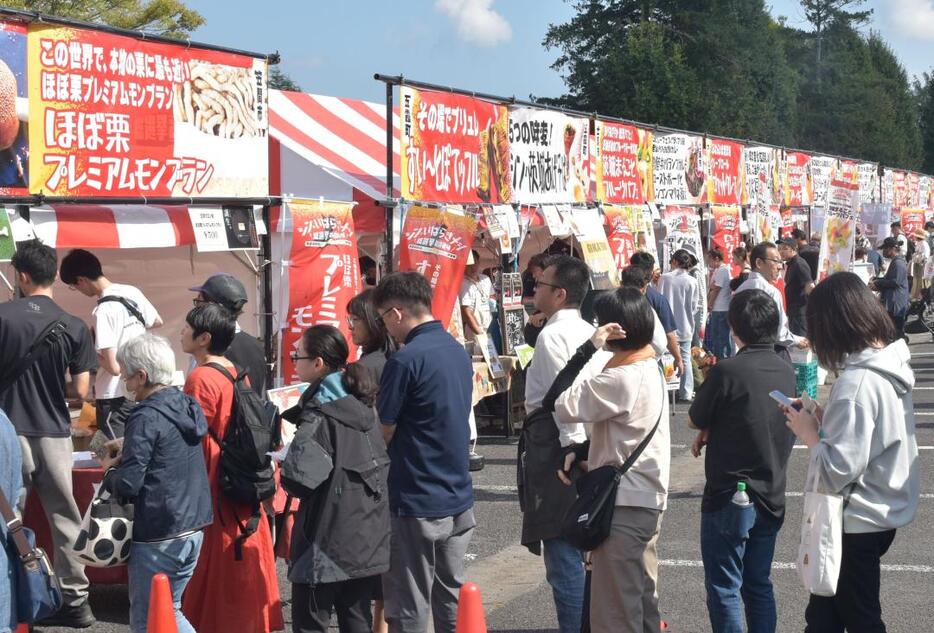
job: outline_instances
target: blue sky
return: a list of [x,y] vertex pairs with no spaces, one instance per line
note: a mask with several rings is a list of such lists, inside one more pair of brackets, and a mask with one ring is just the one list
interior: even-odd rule
[[[558,52],[545,50],[541,44],[549,24],[564,22],[572,15],[571,5],[561,0],[266,0],[260,2],[241,0],[187,0],[187,4],[204,15],[208,23],[193,35],[196,40],[264,52],[279,51],[282,56],[281,69],[294,78],[305,92],[378,101],[384,100],[384,86],[372,79],[372,73],[403,74],[409,78],[505,96],[557,96],[565,91],[560,75],[549,68]],[[866,5],[874,10],[872,29],[880,32],[896,52],[911,76],[934,67],[934,0],[869,0]],[[797,0],[770,0],[773,15],[786,15],[791,25],[805,27],[803,13]]]

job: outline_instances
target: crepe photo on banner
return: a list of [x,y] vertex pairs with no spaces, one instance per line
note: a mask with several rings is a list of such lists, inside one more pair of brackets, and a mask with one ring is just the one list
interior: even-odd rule
[[824,220],[819,259],[818,282],[831,274],[849,270],[854,255],[856,223],[859,212],[859,189],[858,178],[843,179],[842,174],[835,174],[830,184]]
[[623,123],[602,121],[598,119],[595,123],[596,132],[594,145],[595,163],[596,197],[599,202],[626,205],[642,204],[653,197],[652,153],[653,149],[652,131]]
[[670,270],[670,261],[673,254],[680,249],[685,249],[698,259],[698,266],[705,271],[699,223],[699,212],[697,208],[684,206],[667,206],[662,213],[662,218],[666,231],[663,243],[663,259],[659,264],[666,273]]
[[511,198],[508,111],[505,106],[467,96],[449,93],[420,90],[405,85],[401,89],[401,159],[402,191],[406,199],[456,203],[509,202]]

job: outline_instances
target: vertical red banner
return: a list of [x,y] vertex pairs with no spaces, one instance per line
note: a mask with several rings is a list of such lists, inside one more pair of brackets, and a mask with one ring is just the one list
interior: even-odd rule
[[787,152],[785,156],[785,205],[790,206],[806,206],[811,204],[812,198],[812,190],[808,165],[809,167],[810,155],[800,152]]
[[725,259],[730,257],[734,248],[739,245],[741,239],[740,226],[740,208],[736,206],[720,206],[714,205],[711,210],[713,224],[711,231],[713,244],[724,254]]
[[292,225],[292,237],[289,261],[289,298],[288,317],[282,333],[282,375],[286,384],[300,382],[289,354],[297,350],[303,331],[314,325],[325,324],[338,327],[350,345],[351,337],[347,321],[346,304],[362,290],[356,236],[354,230],[351,204],[298,200],[288,202]]
[[791,237],[791,233],[796,227],[793,214],[791,208],[785,207],[780,210],[781,218],[781,238]]
[[444,209],[413,206],[406,215],[399,247],[401,271],[417,271],[429,280],[433,291],[432,313],[447,329],[464,276],[467,259],[473,243],[478,222],[472,218]]
[[900,212],[902,230],[904,234],[909,235],[924,228],[925,218],[924,210],[920,209],[911,209],[903,208]]
[[[636,251],[636,244],[633,229],[633,207],[626,206],[604,205],[603,209],[606,220],[609,244],[617,269],[621,270],[629,265],[630,259]],[[641,214],[643,208],[636,206],[636,211]]]

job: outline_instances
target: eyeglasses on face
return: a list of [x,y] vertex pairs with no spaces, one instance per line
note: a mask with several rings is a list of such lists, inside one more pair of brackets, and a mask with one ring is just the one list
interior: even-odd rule
[[397,310],[401,312],[401,308],[396,307],[392,307],[378,314],[378,319],[380,323],[385,323],[385,319],[386,315],[395,310]]
[[291,351],[289,355],[292,362],[296,362],[299,360],[310,360],[314,357],[301,355],[296,351]]
[[562,286],[542,281],[535,281],[534,285],[536,288],[540,286],[547,286],[556,289],[564,289]]

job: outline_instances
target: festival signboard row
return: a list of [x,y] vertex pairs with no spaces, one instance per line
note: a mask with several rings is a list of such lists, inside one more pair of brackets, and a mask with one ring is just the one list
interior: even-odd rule
[[[857,173],[861,203],[878,202],[878,166],[767,146],[748,146],[738,141],[679,132],[666,134],[633,124],[596,118],[590,135],[590,118],[554,110],[500,104],[470,96],[401,87],[401,142],[403,198],[453,204],[577,204],[589,202],[618,205],[636,205],[653,202],[660,206],[721,205],[778,205],[794,207],[825,206],[833,171]],[[929,177],[907,178],[901,171],[905,198],[926,207],[933,195]]]
[[267,61],[249,56],[144,40],[85,28],[34,23],[0,22],[0,43],[0,194],[109,197],[168,196],[201,197],[257,197],[269,195],[268,172]]

